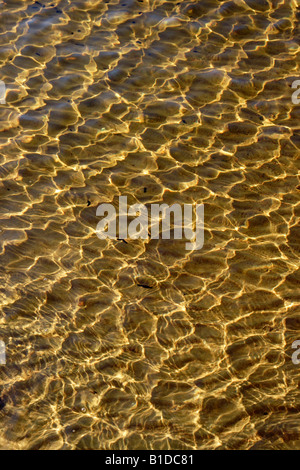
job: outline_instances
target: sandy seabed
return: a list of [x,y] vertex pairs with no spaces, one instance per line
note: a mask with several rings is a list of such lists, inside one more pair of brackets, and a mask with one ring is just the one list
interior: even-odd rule
[[[155,449],[300,449],[300,367],[292,363],[292,343],[300,338],[299,243],[300,198],[299,194],[300,106],[292,102],[293,82],[300,79],[299,56],[300,49],[299,2],[295,0],[171,1],[156,0],[60,1],[1,1],[0,6],[0,78],[6,85],[6,103],[0,105],[0,338],[6,345],[6,365],[0,365],[0,449]],[[98,240],[96,209],[103,202],[117,204],[119,196],[128,196],[128,203],[205,204],[205,243],[201,251],[186,251],[185,240]]]

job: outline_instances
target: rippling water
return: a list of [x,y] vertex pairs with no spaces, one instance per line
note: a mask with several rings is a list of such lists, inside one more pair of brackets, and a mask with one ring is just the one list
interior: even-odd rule
[[[299,249],[300,196],[299,191],[300,106],[292,103],[293,82],[299,78],[299,2],[295,0],[169,1],[160,0],[58,1],[7,0],[0,3],[0,79],[7,85],[6,104],[0,104],[0,339],[6,345],[6,365],[0,365],[0,449],[300,449],[300,367],[292,363],[292,343],[300,338]],[[189,252],[182,240],[99,240],[96,235],[96,207],[103,202],[117,203],[119,196],[128,196],[129,203],[205,204],[205,244],[201,251]]]

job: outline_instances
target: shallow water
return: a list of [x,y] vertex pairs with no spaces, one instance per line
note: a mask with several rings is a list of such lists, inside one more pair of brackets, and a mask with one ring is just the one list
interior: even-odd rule
[[[300,338],[299,249],[300,186],[299,181],[299,105],[292,104],[293,82],[299,78],[299,3],[295,0],[176,1],[150,0],[41,2],[9,0],[0,3],[0,78],[7,86],[6,104],[0,104],[0,339],[6,344],[6,365],[0,365],[0,449],[300,449],[300,367],[292,363],[292,343]],[[184,240],[98,240],[96,209],[103,201],[117,204],[118,196],[128,196],[129,203],[205,204],[205,242],[202,251],[186,252]]]

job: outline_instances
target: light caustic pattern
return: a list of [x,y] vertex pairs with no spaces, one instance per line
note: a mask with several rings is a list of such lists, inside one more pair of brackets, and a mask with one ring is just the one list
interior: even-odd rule
[[[299,292],[299,152],[300,146],[299,105],[292,103],[293,83],[299,79],[299,9],[296,0],[171,1],[151,0],[33,2],[28,0],[1,2],[0,44],[0,79],[7,85],[6,104],[0,106],[0,337],[6,346],[6,364],[0,367],[0,448],[30,449],[300,449],[299,404],[300,368],[292,362],[292,343],[300,339]],[[128,196],[128,203],[205,204],[205,245],[200,252],[185,251],[185,240],[98,240],[96,209],[100,203],[116,203],[120,196]]]

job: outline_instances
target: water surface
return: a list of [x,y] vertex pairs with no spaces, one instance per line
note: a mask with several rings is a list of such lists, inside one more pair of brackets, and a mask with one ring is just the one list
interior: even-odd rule
[[[299,78],[299,2],[295,0],[173,1],[154,0],[58,1],[7,0],[0,3],[0,78],[7,86],[6,104],[0,106],[0,338],[6,344],[6,365],[0,365],[0,449],[300,449],[299,369],[291,360],[293,341],[300,339],[299,294],[299,187],[299,105],[292,104],[293,82]],[[189,252],[182,240],[99,240],[96,235],[96,208],[103,202],[117,203],[119,196],[128,196],[129,203],[205,204],[205,244],[201,251]]]

